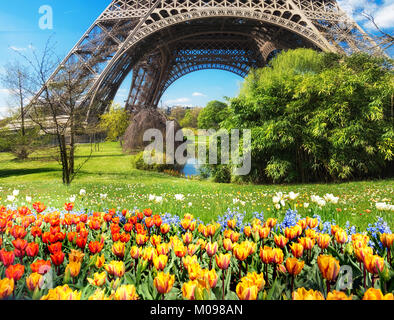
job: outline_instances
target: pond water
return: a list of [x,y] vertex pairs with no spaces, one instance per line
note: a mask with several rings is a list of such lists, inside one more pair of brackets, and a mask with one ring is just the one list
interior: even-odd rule
[[182,173],[186,175],[187,176],[195,176],[199,174],[199,169],[201,165],[198,164],[196,158],[189,158],[186,163],[182,171]]

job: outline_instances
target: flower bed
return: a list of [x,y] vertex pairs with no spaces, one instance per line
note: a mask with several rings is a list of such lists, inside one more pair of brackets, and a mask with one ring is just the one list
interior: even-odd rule
[[63,212],[55,211],[47,212],[44,204],[36,201],[31,208],[24,206],[13,210],[0,205],[0,299],[52,299],[127,300],[142,299],[148,300],[163,299],[234,299],[248,300],[257,299],[317,299],[322,300],[393,299],[393,247],[394,235],[382,219],[363,233],[356,233],[355,228],[348,225],[341,227],[332,222],[322,221],[319,216],[301,218],[295,210],[288,209],[282,222],[273,217],[265,219],[262,213],[254,213],[251,221],[245,221],[245,214],[228,211],[215,222],[205,224],[186,213],[182,219],[168,214],[162,216],[154,214],[151,209],[117,212],[113,209],[103,212],[73,213],[73,203],[66,203]]

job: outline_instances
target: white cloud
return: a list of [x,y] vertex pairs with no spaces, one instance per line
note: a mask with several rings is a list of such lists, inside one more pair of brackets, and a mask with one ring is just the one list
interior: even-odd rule
[[197,97],[206,97],[206,95],[202,93],[198,92],[194,92],[193,91],[192,96]]
[[11,46],[8,48],[14,51],[18,51],[19,52],[28,50],[26,49],[28,48],[23,48],[12,46]]
[[185,103],[190,102],[190,99],[186,97],[184,97],[182,98],[174,99],[165,101],[164,104],[168,105],[169,104],[181,104]]
[[382,4],[377,4],[376,1],[364,0],[338,0],[338,3],[342,9],[361,25],[361,26],[370,31],[376,30],[373,24],[362,14],[364,13],[372,16],[379,27],[383,29],[387,29],[394,28],[394,0],[384,0]]

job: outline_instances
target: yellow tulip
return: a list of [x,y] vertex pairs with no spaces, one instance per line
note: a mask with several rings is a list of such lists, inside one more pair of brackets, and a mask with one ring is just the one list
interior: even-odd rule
[[308,291],[304,288],[303,287],[298,289],[292,293],[292,299],[295,300],[324,300],[324,297],[322,293],[318,291],[314,291],[313,289],[308,290]]
[[154,279],[154,285],[158,292],[162,294],[166,294],[167,293],[171,290],[175,281],[175,275],[171,275],[167,273],[160,272],[157,275]]
[[329,255],[319,255],[317,259],[318,266],[322,274],[323,278],[329,281],[334,281],[337,277],[339,273],[340,268],[339,261],[333,257]]
[[134,285],[130,284],[126,285],[121,285],[116,291],[114,296],[114,300],[138,300],[139,297],[137,293],[136,294],[136,289]]

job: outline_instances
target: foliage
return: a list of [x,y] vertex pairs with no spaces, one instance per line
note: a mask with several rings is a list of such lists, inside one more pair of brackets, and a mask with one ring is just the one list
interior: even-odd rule
[[219,124],[227,117],[228,109],[227,104],[216,100],[208,102],[206,107],[202,109],[198,117],[198,127],[201,129],[213,129],[217,130],[220,126]]
[[130,117],[126,110],[119,105],[113,103],[110,107],[108,112],[100,116],[100,127],[107,132],[107,136],[106,140],[111,141],[118,141],[124,134],[126,130],[129,125],[129,119]]
[[202,109],[197,107],[195,107],[187,110],[183,118],[183,119],[180,120],[179,124],[184,128],[197,128],[198,126],[198,117]]
[[254,182],[304,182],[349,180],[389,176],[393,174],[394,139],[392,99],[394,92],[392,61],[388,59],[375,57],[362,53],[344,57],[330,53],[320,53],[307,49],[297,49],[281,53],[271,61],[268,67],[252,71],[247,77],[238,97],[230,100],[230,115],[222,124],[226,129],[237,128],[252,129],[252,172],[241,179]]
[[166,161],[166,154],[164,153],[155,152],[152,156],[153,160],[151,164],[147,163],[144,158],[144,151],[140,152],[134,156],[133,160],[133,164],[136,169],[143,170],[160,172],[169,171],[174,171],[178,172],[183,168],[177,164],[167,164]]

